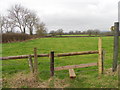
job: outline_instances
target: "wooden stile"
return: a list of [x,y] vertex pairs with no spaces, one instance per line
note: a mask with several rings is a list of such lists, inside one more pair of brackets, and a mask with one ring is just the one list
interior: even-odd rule
[[69,69],[69,72],[70,78],[76,78],[76,73],[75,75],[74,69]]
[[28,61],[29,63],[30,70],[33,74],[34,72],[33,63],[31,55],[29,55]]

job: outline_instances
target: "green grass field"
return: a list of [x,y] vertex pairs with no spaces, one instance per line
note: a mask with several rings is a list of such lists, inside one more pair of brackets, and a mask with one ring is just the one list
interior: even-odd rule
[[[44,87],[51,87],[74,88],[117,88],[117,75],[116,73],[112,73],[110,68],[112,68],[113,42],[113,37],[102,37],[103,42],[103,47],[106,53],[105,56],[104,66],[105,68],[105,74],[103,74],[100,78],[98,75],[98,71],[95,71],[93,70],[97,70],[97,66],[96,66],[85,68],[74,69],[77,76],[76,78],[72,80],[69,78],[69,74],[68,70],[59,71],[55,71],[54,84],[56,85],[52,85],[51,83],[48,83],[49,77],[50,79],[49,67],[49,63],[50,61],[48,57],[42,57],[38,58],[39,66],[39,75],[40,83],[44,82],[45,83],[39,86]],[[3,56],[7,56],[26,55],[33,54],[33,53],[35,46],[38,50],[38,54],[47,54],[51,52],[49,51],[55,51],[55,53],[61,53],[76,52],[85,51],[98,50],[98,37],[83,37],[77,38],[73,37],[75,38],[43,38],[21,42],[11,43],[7,43],[2,45],[3,52],[2,53]],[[29,75],[29,71],[28,60],[26,59],[21,59],[19,60],[7,60],[2,62],[3,67],[2,68],[4,81],[3,83],[3,87],[19,87],[23,88],[32,87],[35,85],[32,86],[28,84],[21,84],[17,83],[16,78],[21,76],[20,75],[19,73],[24,73],[24,77],[27,77],[25,76]],[[59,57],[55,58],[55,67],[69,65],[75,65],[79,64],[92,63],[97,62],[98,58],[98,55],[96,54],[93,54],[89,55],[83,55],[64,57]],[[15,84],[14,85],[9,82],[14,81]]]

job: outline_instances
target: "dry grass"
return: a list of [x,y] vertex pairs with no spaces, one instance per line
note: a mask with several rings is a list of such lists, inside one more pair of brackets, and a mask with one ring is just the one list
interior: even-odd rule
[[[101,88],[107,88],[107,87],[110,83],[113,86],[119,87],[117,85],[113,85],[119,83],[117,82],[119,81],[115,80],[110,79],[109,81],[108,77],[117,77],[115,76],[119,73],[117,72],[112,72],[112,71],[111,67],[110,69],[106,69],[104,73],[104,76],[100,77],[101,78],[97,77],[93,79],[90,79],[91,76],[86,74],[84,74],[78,75],[76,79],[70,79],[69,77],[65,79],[60,79],[56,77],[52,78],[51,78],[48,80],[44,80],[40,79],[40,78],[36,80],[35,76],[34,78],[33,75],[30,73],[26,74],[22,72],[18,73],[17,73],[10,78],[6,79],[4,77],[3,81],[3,85],[4,85],[10,88],[60,88],[71,87],[69,88],[74,87],[75,89],[76,85],[82,87],[80,88],[84,87],[81,85],[85,85],[83,84],[86,83],[86,88],[89,83],[90,86],[88,87],[94,88],[97,86],[95,85],[99,85],[96,87]],[[95,83],[94,80],[97,80]],[[79,83],[77,82],[81,82],[81,84]],[[105,81],[107,82],[104,82]]]
[[111,76],[119,74],[118,73],[118,71],[114,72],[112,72],[112,68],[107,69],[105,71],[105,75],[110,75]]
[[4,79],[3,82],[9,82],[10,89],[11,88],[43,88],[48,87],[48,83],[42,82],[40,80],[36,80],[35,76],[34,78],[32,74],[25,74],[20,72],[20,73],[15,74],[12,78],[8,79]]
[[[21,72],[16,74],[11,78],[7,79],[5,79],[4,77],[3,82],[6,86],[6,83],[9,87],[10,88],[54,88],[52,87],[57,88],[63,88],[67,86],[68,86],[64,80],[62,80],[55,78],[53,81],[53,78],[48,79],[50,80],[43,81],[40,79],[36,80],[35,76],[34,78],[33,75],[29,73],[30,74],[25,74]],[[54,85],[51,84],[52,82],[53,84]]]

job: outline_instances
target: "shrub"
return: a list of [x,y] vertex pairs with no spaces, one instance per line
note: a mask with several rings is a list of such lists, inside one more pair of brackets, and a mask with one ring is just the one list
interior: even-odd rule
[[21,33],[23,34],[17,33],[5,33],[7,34],[2,34],[2,43],[13,42],[18,41],[22,41],[26,40],[31,39],[31,36],[26,34]]

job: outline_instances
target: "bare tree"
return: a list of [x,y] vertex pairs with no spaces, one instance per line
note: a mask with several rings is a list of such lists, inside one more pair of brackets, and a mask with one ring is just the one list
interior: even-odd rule
[[56,31],[52,30],[52,32],[51,30],[49,34],[51,34],[51,36],[56,36]]
[[3,27],[5,22],[4,21],[4,17],[0,15],[0,33],[3,33],[3,28],[5,27]]
[[37,28],[36,34],[40,36],[44,36],[47,35],[47,31],[44,23],[43,22],[39,24],[36,24],[36,30]]
[[37,25],[37,29],[39,26],[39,29],[42,28],[42,30],[45,25],[42,24],[42,23],[38,25],[38,23],[40,23],[39,17],[36,15],[36,13],[30,10],[27,10],[29,9],[22,7],[24,6],[19,5],[15,5],[9,9],[8,12],[9,12],[8,17],[3,20],[0,21],[3,21],[1,25],[1,31],[3,29],[3,25],[7,33],[8,31],[13,32],[14,27],[15,28],[20,30],[18,31],[21,31],[21,33],[26,33],[27,29],[28,31],[29,29],[30,35],[33,35],[33,33],[36,28]]
[[74,34],[74,31],[69,31],[69,34]]
[[60,36],[63,34],[63,29],[59,29],[56,31],[57,35],[61,35]]
[[25,33],[26,31],[26,25],[27,27],[26,23],[27,21],[26,14],[27,16],[29,12],[27,11],[29,10],[20,5],[16,5],[14,6],[9,10],[7,11],[9,11],[9,15],[8,16],[11,22],[14,22],[14,25],[19,28],[22,33]]
[[91,36],[93,32],[93,30],[89,29],[88,31],[87,29],[87,35],[88,33],[90,37]]
[[34,30],[36,25],[39,23],[39,19],[35,13],[33,12],[29,12],[31,13],[27,14],[26,19],[27,17],[27,26],[29,30],[31,36],[32,34],[33,36],[33,30]]
[[6,17],[5,19],[4,17],[4,25],[3,26],[6,31],[7,34],[9,31],[9,22]]
[[100,30],[96,29],[93,31],[96,36],[99,35],[100,35]]
[[10,18],[3,16],[5,17],[0,17],[0,21],[1,25],[0,23],[1,29],[1,31],[6,33],[11,32],[13,32],[14,25],[15,24],[8,19]]
[[81,34],[81,31],[76,30],[75,33],[76,34]]

